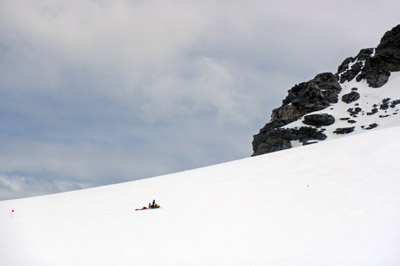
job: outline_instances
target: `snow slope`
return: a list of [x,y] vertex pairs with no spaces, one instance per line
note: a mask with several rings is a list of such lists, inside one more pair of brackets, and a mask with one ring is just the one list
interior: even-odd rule
[[[400,264],[400,183],[398,158],[400,158],[400,127],[393,127],[337,139],[330,141],[184,172],[121,184],[53,195],[0,202],[0,255],[1,265],[13,266],[114,265],[120,266],[129,265],[266,265],[377,266],[394,266]],[[134,209],[148,204],[153,198],[162,205],[161,209],[135,212]]]

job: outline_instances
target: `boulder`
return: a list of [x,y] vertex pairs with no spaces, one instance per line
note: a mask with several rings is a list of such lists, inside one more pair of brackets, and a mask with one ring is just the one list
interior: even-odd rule
[[345,128],[338,128],[332,133],[339,134],[348,134],[352,132],[353,132],[355,127],[349,127]]
[[326,113],[322,114],[305,115],[303,121],[302,121],[304,124],[318,127],[323,126],[327,126],[331,125],[335,122],[335,118],[331,115]]
[[351,92],[342,96],[342,101],[348,104],[353,102],[359,99],[360,98],[360,94],[358,92],[354,91]]

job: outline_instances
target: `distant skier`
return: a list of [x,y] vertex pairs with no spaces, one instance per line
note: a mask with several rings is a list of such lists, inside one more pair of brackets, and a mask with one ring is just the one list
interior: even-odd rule
[[145,206],[140,209],[136,209],[136,211],[142,210],[146,210],[151,209],[160,208],[160,206],[158,203],[157,205],[154,199],[153,202],[148,204],[148,207]]

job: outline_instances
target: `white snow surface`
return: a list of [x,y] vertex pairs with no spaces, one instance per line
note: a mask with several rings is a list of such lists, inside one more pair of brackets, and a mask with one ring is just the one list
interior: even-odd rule
[[[216,265],[331,266],[391,266],[400,265],[400,166],[398,160],[400,156],[400,127],[391,127],[297,148],[179,173],[109,186],[45,196],[0,202],[0,255],[1,265],[11,266],[132,265]],[[154,199],[161,205],[161,209],[141,211],[134,210],[146,205]]]

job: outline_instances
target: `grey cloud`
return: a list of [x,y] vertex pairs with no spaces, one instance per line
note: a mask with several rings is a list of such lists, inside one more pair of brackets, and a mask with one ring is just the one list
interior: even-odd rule
[[81,184],[78,182],[73,182],[66,180],[50,180],[36,179],[32,177],[9,175],[0,175],[0,200],[4,200],[32,196],[37,196],[52,193],[56,193],[71,190],[82,189],[91,186],[87,184]]

